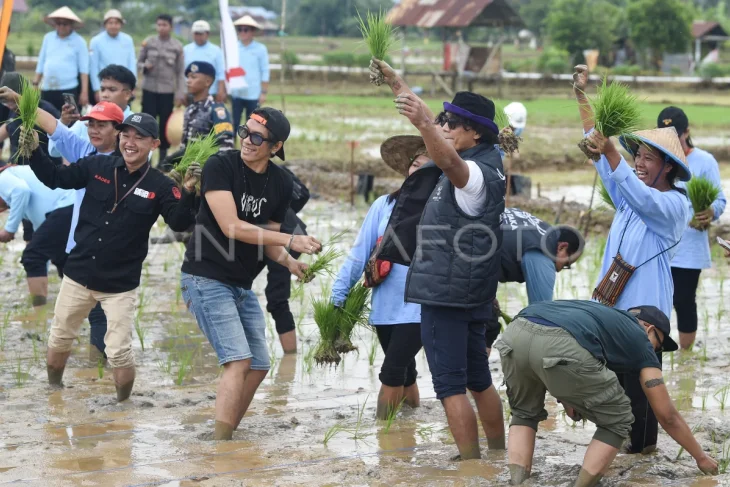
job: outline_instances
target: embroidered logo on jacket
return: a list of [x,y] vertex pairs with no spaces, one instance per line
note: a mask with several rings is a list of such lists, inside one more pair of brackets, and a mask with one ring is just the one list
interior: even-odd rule
[[154,192],[150,192],[139,188],[135,188],[134,193],[134,195],[139,196],[146,199],[154,199],[156,195],[155,194]]
[[97,174],[93,177],[96,179],[106,184],[110,184],[111,182],[110,180],[101,176]]

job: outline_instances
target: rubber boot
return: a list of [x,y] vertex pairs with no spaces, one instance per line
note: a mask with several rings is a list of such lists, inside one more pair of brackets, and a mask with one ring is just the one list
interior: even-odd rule
[[49,384],[53,386],[63,386],[62,379],[67,361],[70,354],[70,352],[60,352],[51,348],[48,348],[47,353],[47,371]]
[[133,365],[132,367],[118,368],[113,369],[113,373],[117,395],[118,402],[122,402],[129,398],[134,384],[135,376],[135,369]]

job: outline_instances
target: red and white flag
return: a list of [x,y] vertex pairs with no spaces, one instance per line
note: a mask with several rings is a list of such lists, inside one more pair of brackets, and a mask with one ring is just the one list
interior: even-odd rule
[[226,73],[226,79],[229,93],[233,90],[247,88],[247,84],[245,80],[245,71],[240,65],[236,31],[230,14],[228,0],[219,0],[219,7],[221,19],[221,26],[220,30],[221,40],[221,46],[223,51]]

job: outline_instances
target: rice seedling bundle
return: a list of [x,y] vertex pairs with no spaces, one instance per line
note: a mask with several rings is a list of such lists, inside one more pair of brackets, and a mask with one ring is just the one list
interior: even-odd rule
[[314,314],[314,319],[319,329],[320,337],[315,350],[314,359],[318,365],[337,365],[342,360],[334,346],[339,334],[339,329],[340,313],[329,298],[328,293],[323,293],[322,298],[316,299],[312,298],[312,303]]
[[[594,115],[595,129],[607,138],[624,135],[628,136],[639,129],[641,121],[641,113],[637,97],[631,93],[627,85],[615,81],[609,84],[605,76],[601,84],[598,88],[596,97],[588,100]],[[588,141],[585,137],[578,145],[587,157],[596,163],[601,157],[588,150]]]
[[200,163],[201,168],[210,157],[218,153],[218,141],[216,133],[212,131],[204,137],[196,138],[188,142],[185,152],[179,163],[176,165],[174,170],[182,177],[184,177],[190,165],[194,162]]
[[20,140],[16,158],[20,158],[29,159],[34,149],[35,142],[32,136],[35,129],[37,118],[37,113],[41,97],[40,90],[32,86],[25,77],[21,77],[22,89],[18,102],[18,112],[21,123],[21,134],[26,134]]
[[494,121],[500,130],[498,137],[500,147],[507,155],[511,155],[519,150],[519,143],[522,139],[516,135],[508,117],[504,110],[504,107],[499,104],[495,104],[495,117]]
[[326,274],[334,278],[332,267],[333,262],[345,254],[343,252],[333,247],[333,245],[339,242],[347,232],[343,231],[336,234],[330,238],[330,240],[322,246],[328,248],[320,253],[315,261],[310,264],[308,268],[303,271],[304,276],[302,280],[305,284],[311,282],[317,275]]
[[[386,56],[396,42],[394,27],[386,22],[386,13],[381,9],[378,14],[367,13],[366,19],[363,19],[358,12],[358,24],[365,43],[367,46],[372,57],[379,60],[385,60]],[[371,76],[371,82],[377,86],[384,84],[385,80],[383,75],[379,72],[378,76]]]
[[340,353],[346,353],[357,349],[352,343],[351,338],[352,332],[357,324],[366,324],[368,317],[367,301],[370,294],[370,289],[365,287],[361,283],[357,283],[351,290],[340,311],[341,312],[339,334],[335,344],[335,349]]
[[602,181],[599,181],[599,194],[603,202],[607,205],[615,210],[615,204],[611,198],[609,193]]
[[[694,176],[686,183],[686,188],[688,196],[692,204],[695,214],[707,210],[718,197],[720,190],[715,184],[706,178],[701,176]],[[703,231],[710,227],[709,223],[702,224],[693,217],[690,223],[691,227],[698,230]]]

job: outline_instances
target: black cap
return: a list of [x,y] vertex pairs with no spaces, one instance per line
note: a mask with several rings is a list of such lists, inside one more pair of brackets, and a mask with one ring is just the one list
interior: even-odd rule
[[20,73],[16,72],[6,72],[2,77],[0,81],[0,86],[6,87],[19,94],[22,94],[23,85],[22,81],[23,77]]
[[198,73],[209,76],[215,78],[216,74],[215,67],[211,64],[207,62],[201,61],[195,61],[188,65],[185,71],[185,76],[187,76],[191,73]]
[[682,109],[674,106],[669,106],[661,111],[658,117],[657,124],[657,128],[675,127],[675,128],[679,137],[686,132],[689,126],[688,117]]
[[158,140],[159,136],[159,127],[156,119],[150,115],[145,113],[136,113],[128,116],[122,124],[117,125],[117,130],[123,130],[128,127],[131,127],[135,129],[144,136],[148,136]]
[[[280,110],[269,107],[263,107],[254,110],[250,118],[264,125],[269,131],[272,137],[281,142],[285,142],[289,137],[291,128],[288,120],[284,114]],[[281,160],[285,160],[284,148],[282,147],[276,154]]]
[[670,322],[667,316],[655,306],[645,305],[629,309],[628,312],[638,319],[652,325],[659,330],[663,332],[664,336],[662,351],[669,352],[675,351],[679,348],[675,341],[670,337]]

